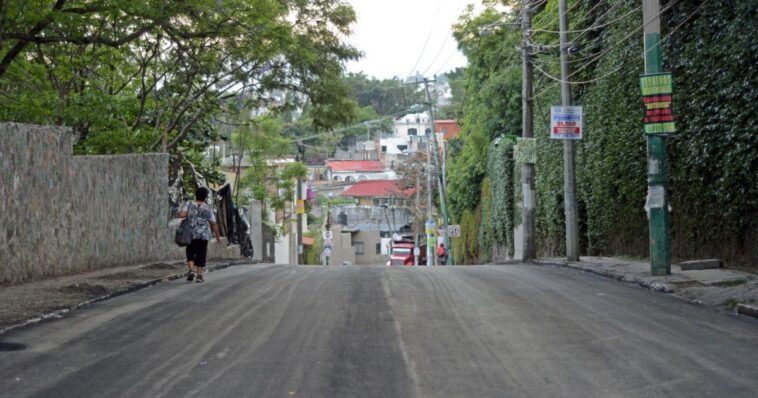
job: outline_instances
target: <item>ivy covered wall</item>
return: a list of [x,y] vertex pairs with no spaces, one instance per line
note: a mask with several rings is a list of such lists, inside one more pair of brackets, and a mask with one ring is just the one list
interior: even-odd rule
[[[674,107],[678,132],[668,140],[673,249],[674,260],[709,257],[723,258],[729,266],[758,266],[758,72],[758,1],[723,1],[682,0],[663,3],[662,30],[664,69],[674,73]],[[648,223],[644,209],[646,193],[646,142],[643,132],[639,76],[643,72],[642,17],[638,0],[569,0],[571,39],[579,51],[571,57],[573,102],[584,107],[584,139],[576,144],[577,190],[581,254],[648,256]],[[560,104],[559,84],[551,77],[560,76],[557,49],[558,31],[557,0],[548,0],[534,18],[534,41],[548,49],[534,56],[535,76],[534,110],[537,145],[536,183],[537,193],[536,223],[539,255],[564,255],[563,144],[548,139],[549,106]],[[520,60],[512,48],[493,46],[483,39],[477,52],[476,25],[486,22],[482,17],[467,16],[457,28],[457,37],[470,61],[471,91],[462,109],[461,157],[471,163],[491,149],[490,142],[504,130],[487,130],[488,123],[479,120],[494,115],[516,118],[520,111],[520,79]],[[487,172],[477,163],[476,179],[457,183],[472,194],[458,204],[457,213],[474,212],[484,204],[481,181]],[[504,81],[491,76],[519,78],[496,93],[509,99],[498,102],[493,110],[480,89]],[[500,30],[496,39],[510,43],[520,40],[519,30]],[[498,203],[499,193],[490,175],[491,203]],[[503,221],[491,213],[493,237]],[[462,165],[456,158],[451,166]],[[521,133],[515,127],[508,132]]]

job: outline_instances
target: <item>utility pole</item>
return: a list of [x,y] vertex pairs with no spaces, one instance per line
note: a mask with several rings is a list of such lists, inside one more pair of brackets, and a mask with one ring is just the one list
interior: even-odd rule
[[[432,154],[431,137],[427,136],[427,168],[426,172],[427,176],[427,223],[433,219],[433,189],[434,191],[432,175]],[[434,265],[434,249],[429,243],[432,239],[433,236],[427,228],[426,234],[427,240],[427,266]],[[426,229],[426,222],[425,227]]]
[[[303,230],[302,222],[303,220],[303,214],[300,209],[301,202],[303,204],[302,190],[303,186],[302,183],[302,179],[298,177],[297,182],[297,192],[296,196],[297,200],[296,204],[297,222],[296,228],[297,244],[296,250],[297,258],[297,265],[304,265]],[[297,161],[304,161],[304,156],[305,148],[302,142],[297,142],[297,148],[298,154],[296,158]]]
[[[432,129],[431,129],[433,156],[436,178],[439,186],[440,202],[444,232],[442,235],[442,239],[445,246],[449,250],[450,247],[447,234],[448,224],[449,224],[446,205],[446,195],[443,178],[440,166],[438,144],[436,136],[434,121],[435,121],[432,99],[430,93],[428,84],[437,80],[432,80],[424,79],[425,89],[427,99]],[[447,264],[439,264],[443,266]]]
[[[568,261],[579,261],[578,223],[577,216],[577,205],[575,191],[575,145],[572,139],[563,139],[564,155],[564,195],[566,239],[566,256]],[[568,38],[568,20],[566,0],[559,0],[560,53],[561,69],[561,97],[563,106],[571,106],[571,91],[569,81],[568,82],[570,72],[568,58],[569,45]]]
[[[522,138],[533,138],[533,87],[532,83],[533,77],[533,71],[530,57],[531,35],[531,19],[532,13],[529,6],[532,1],[522,0],[521,15],[521,25],[523,34],[522,49],[522,74],[523,78],[522,89]],[[536,258],[534,211],[535,207],[534,164],[526,162],[522,166],[521,178],[523,195],[522,212],[522,253],[524,262]]]
[[[648,207],[649,228],[651,271],[652,275],[669,275],[671,271],[670,215],[668,209],[666,139],[665,135],[647,134],[648,184]],[[644,58],[646,75],[660,73],[662,72],[662,66],[660,40],[660,0],[642,0],[644,31]],[[658,202],[656,206],[651,206],[651,201]]]
[[416,178],[415,207],[416,211],[414,215],[416,218],[416,222],[414,222],[414,261],[414,266],[419,266],[419,255],[417,251],[419,247],[419,241],[418,237],[420,233],[419,223],[420,219],[420,180],[420,167],[416,174]]

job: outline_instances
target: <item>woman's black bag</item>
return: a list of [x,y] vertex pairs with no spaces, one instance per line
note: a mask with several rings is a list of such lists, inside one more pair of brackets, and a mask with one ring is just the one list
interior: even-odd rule
[[182,247],[190,245],[192,241],[192,231],[189,212],[191,206],[188,206],[188,213],[186,217],[182,220],[180,224],[177,228],[175,232],[175,242],[178,246]]

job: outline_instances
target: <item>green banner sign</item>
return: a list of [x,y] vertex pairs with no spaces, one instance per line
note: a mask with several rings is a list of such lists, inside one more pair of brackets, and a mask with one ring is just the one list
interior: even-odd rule
[[517,140],[517,144],[514,148],[515,161],[519,164],[536,163],[536,138],[523,138],[519,137]]

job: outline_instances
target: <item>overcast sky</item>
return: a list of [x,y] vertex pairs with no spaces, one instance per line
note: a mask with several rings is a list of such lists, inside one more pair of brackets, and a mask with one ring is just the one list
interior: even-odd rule
[[474,3],[479,5],[480,0],[349,0],[357,14],[357,22],[353,28],[354,34],[347,40],[364,53],[364,57],[356,62],[350,62],[347,66],[349,72],[361,72],[377,78],[406,77],[416,71],[430,77],[436,73],[442,73],[457,67],[466,65],[466,58],[457,49],[457,44],[451,33],[451,26],[455,23],[467,4]]

